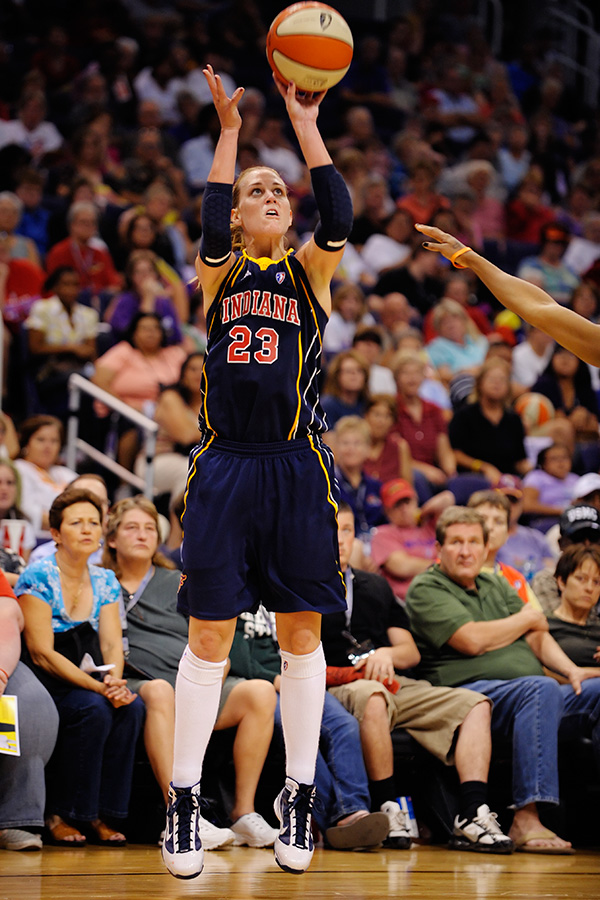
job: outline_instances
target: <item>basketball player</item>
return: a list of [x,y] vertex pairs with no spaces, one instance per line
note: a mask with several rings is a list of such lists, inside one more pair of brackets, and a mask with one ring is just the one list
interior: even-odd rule
[[285,236],[293,220],[285,183],[275,170],[261,166],[245,170],[232,188],[241,118],[238,107],[244,89],[240,87],[229,98],[210,65],[204,71],[222,126],[202,203],[202,240],[196,264],[207,321],[208,343],[202,380],[201,443],[192,451],[185,495],[183,557],[179,609],[189,615],[189,643],[181,659],[176,686],[175,759],[162,855],[169,870],[176,877],[193,878],[203,870],[203,852],[198,831],[200,778],[204,753],[215,722],[223,676],[239,613],[257,609],[260,602],[275,612],[282,659],[281,711],[286,749],[286,784],[274,804],[281,827],[274,846],[276,862],[286,871],[302,873],[312,858],[311,813],[315,789],[313,784],[325,687],[325,661],[320,640],[321,614],[346,608],[337,544],[337,494],[331,455],[319,436],[325,429],[318,391],[322,334],[331,308],[330,283],[352,225],[352,206],[346,186],[335,169],[316,125],[322,94],[299,96],[294,85],[278,86],[309,170],[321,219],[312,238],[295,253],[286,249]]
[[475,273],[501,303],[529,323],[552,337],[564,347],[586,362],[596,366],[600,366],[600,326],[584,318],[575,312],[560,305],[542,289],[521,279],[506,273],[452,236],[435,227],[417,224],[416,229],[429,238],[435,239],[436,243],[423,242],[423,247],[432,251],[439,252],[457,268],[469,268]]

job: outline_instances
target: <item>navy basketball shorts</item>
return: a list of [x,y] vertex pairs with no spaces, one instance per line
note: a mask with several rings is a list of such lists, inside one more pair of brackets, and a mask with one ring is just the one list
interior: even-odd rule
[[340,569],[337,533],[338,486],[334,478],[332,452],[315,437],[267,444],[239,444],[214,438],[191,452],[183,519],[184,536],[182,549],[183,569],[177,607],[183,613],[199,619],[224,620],[233,618],[245,611],[256,611],[260,603],[274,612],[313,611],[325,614],[345,609],[345,585]]

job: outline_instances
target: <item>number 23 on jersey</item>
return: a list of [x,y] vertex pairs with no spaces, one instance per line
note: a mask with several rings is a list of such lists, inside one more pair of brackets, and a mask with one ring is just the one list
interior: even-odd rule
[[231,342],[228,348],[227,363],[248,364],[252,355],[259,364],[271,364],[278,358],[279,346],[279,333],[272,328],[262,327],[257,330],[255,335],[260,343],[260,349],[253,352],[251,348],[253,334],[250,328],[244,325],[236,325],[229,332]]

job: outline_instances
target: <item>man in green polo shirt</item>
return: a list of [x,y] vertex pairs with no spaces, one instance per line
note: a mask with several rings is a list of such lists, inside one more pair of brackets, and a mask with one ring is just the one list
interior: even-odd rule
[[[482,517],[473,509],[450,507],[439,518],[436,530],[438,563],[412,581],[406,598],[412,632],[422,657],[417,673],[435,685],[462,686],[482,693],[493,699],[492,734],[513,741],[513,799],[515,813],[510,833],[517,849],[528,852],[560,854],[573,853],[571,845],[543,827],[536,808],[539,801],[558,805],[557,736],[591,735],[597,763],[600,767],[600,669],[576,667],[550,635],[545,615],[522,601],[508,583],[497,575],[480,572],[487,555],[487,528]],[[565,677],[565,685],[543,674],[543,665]]]

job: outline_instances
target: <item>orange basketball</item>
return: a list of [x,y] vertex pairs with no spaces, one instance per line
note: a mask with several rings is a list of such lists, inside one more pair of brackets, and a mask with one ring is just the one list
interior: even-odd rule
[[284,9],[272,22],[267,36],[266,49],[268,61],[278,79],[286,84],[293,81],[301,91],[318,92],[329,89],[341,80],[350,66],[353,52],[353,37],[347,22],[335,9],[321,2],[298,2]]
[[525,429],[528,434],[535,434],[535,430],[549,421],[555,416],[555,410],[553,405],[549,399],[544,395],[533,392],[529,392],[520,396],[514,404],[514,408],[521,418],[523,422]]

